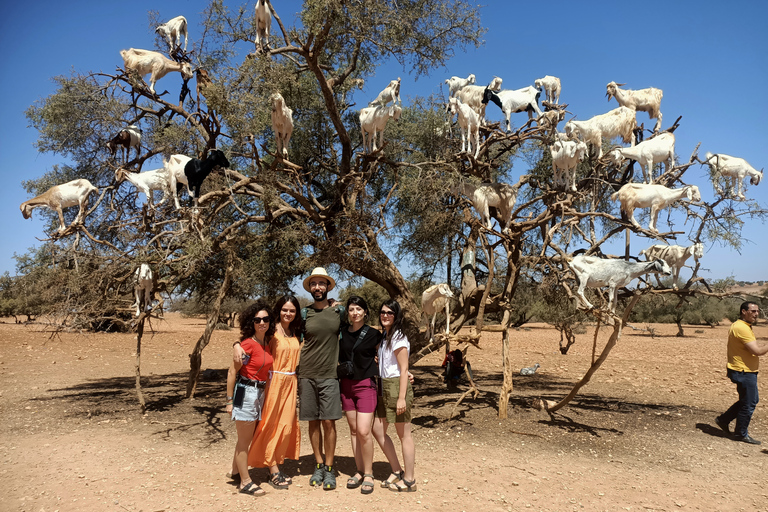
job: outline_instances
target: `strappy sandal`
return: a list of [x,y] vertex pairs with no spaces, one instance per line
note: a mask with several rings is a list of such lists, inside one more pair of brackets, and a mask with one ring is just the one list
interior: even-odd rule
[[239,493],[251,495],[257,497],[263,496],[267,493],[252,481],[247,484],[241,489],[240,488]]
[[355,489],[359,487],[362,483],[362,481],[364,477],[357,476],[361,474],[358,470],[354,476],[350,477],[347,481],[346,487],[349,489]]
[[394,483],[389,485],[389,490],[396,492],[416,492],[417,490],[416,479],[410,481],[403,479],[399,482],[405,485],[403,486],[399,485],[399,483]]
[[279,471],[280,476],[281,475],[288,485],[291,485],[292,483],[292,478],[288,476],[288,475],[281,471]]
[[334,473],[332,467],[328,466],[325,466],[325,470],[323,480],[323,490],[334,490],[336,487],[336,478]]
[[271,474],[270,478],[268,482],[274,489],[283,490],[287,490],[289,484],[285,480],[285,479],[280,472],[275,473]]
[[[398,480],[402,480],[404,473],[403,469],[399,473],[392,472],[390,475],[386,480],[382,481],[380,485],[381,485],[382,488],[387,488],[392,484],[396,483]],[[391,477],[395,477],[394,479],[390,480]]]
[[[363,479],[361,486],[361,494],[371,494],[374,490],[374,476],[371,474],[364,474]],[[369,478],[373,481],[365,481],[365,478]]]

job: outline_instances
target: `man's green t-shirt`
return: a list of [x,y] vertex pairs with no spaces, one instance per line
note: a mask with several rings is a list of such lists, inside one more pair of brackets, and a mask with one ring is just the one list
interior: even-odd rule
[[316,310],[311,307],[306,308],[304,343],[300,354],[299,375],[302,378],[323,379],[336,378],[336,368],[338,361],[339,347],[338,343],[342,317],[346,314],[344,307],[339,305],[320,310]]

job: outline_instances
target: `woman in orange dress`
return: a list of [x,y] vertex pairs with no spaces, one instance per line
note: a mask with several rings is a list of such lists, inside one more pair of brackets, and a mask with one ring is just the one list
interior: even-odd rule
[[262,411],[262,419],[257,428],[249,451],[248,462],[251,467],[268,467],[270,471],[269,484],[276,489],[286,489],[293,481],[278,468],[286,458],[298,461],[300,453],[300,432],[297,415],[297,379],[295,371],[299,362],[301,325],[300,306],[296,298],[292,296],[285,296],[277,301],[273,311],[273,317],[280,319],[270,343],[270,351],[274,360],[271,374]]

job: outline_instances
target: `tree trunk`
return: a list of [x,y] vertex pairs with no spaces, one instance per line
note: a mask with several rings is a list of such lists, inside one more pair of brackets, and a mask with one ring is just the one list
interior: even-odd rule
[[141,349],[141,345],[143,334],[145,320],[148,312],[142,311],[137,322],[137,337],[136,335],[137,343],[136,351],[135,374],[135,385],[141,413],[144,414],[146,410],[146,405],[144,396],[141,387],[141,371],[140,367]]
[[511,358],[511,350],[509,344],[510,337],[509,334],[509,326],[511,314],[508,308],[504,313],[502,321],[502,351],[503,373],[503,382],[500,392],[498,408],[499,408],[498,416],[501,420],[508,418],[508,405],[509,399],[513,391],[513,374]]
[[234,268],[233,258],[231,252],[227,252],[227,265],[225,271],[224,279],[214,303],[213,308],[209,314],[205,330],[201,337],[198,340],[193,351],[189,356],[190,360],[190,371],[186,391],[186,398],[194,398],[200,372],[202,360],[202,351],[207,346],[210,341],[211,336],[219,317],[221,306],[231,285],[232,275]]

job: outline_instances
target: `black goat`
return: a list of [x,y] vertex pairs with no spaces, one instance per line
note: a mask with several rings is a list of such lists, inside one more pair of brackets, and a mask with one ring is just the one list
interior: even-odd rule
[[218,166],[226,169],[230,164],[223,152],[215,149],[209,152],[205,160],[201,160],[193,158],[187,162],[184,168],[184,173],[188,181],[188,189],[193,192],[194,207],[198,207],[198,201],[201,186],[206,177]]

